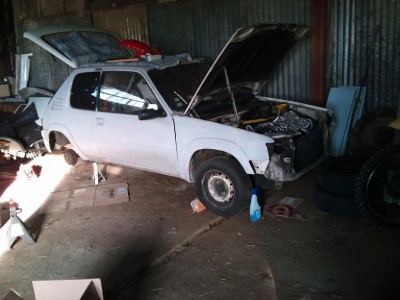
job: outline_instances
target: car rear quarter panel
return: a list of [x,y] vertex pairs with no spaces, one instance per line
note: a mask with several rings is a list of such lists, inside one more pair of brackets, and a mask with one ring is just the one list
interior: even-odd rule
[[74,114],[70,111],[69,100],[72,83],[72,81],[77,72],[78,71],[74,71],[64,82],[56,93],[53,97],[49,102],[42,118],[43,129],[42,134],[47,148],[50,152],[49,142],[50,134],[57,131],[63,134],[70,142],[71,146],[78,155],[85,160],[89,159],[80,149],[73,136],[68,128],[65,124],[69,124],[71,122],[79,122]]

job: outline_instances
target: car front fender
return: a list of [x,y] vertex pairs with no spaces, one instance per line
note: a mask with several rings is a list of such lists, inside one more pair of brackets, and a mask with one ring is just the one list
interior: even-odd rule
[[244,149],[239,145],[231,141],[215,138],[201,138],[193,140],[185,150],[178,153],[180,164],[180,169],[181,177],[186,180],[192,182],[193,180],[193,170],[191,169],[192,161],[198,151],[206,151],[211,150],[224,152],[234,157],[241,165],[244,170],[247,174],[255,174],[254,170],[250,163],[251,160],[263,160],[268,161],[268,153],[267,148],[263,145],[260,155],[257,157],[249,157]]
[[251,164],[251,161],[263,162],[268,163],[269,159],[267,144],[275,142],[270,137],[234,127],[205,120],[179,115],[174,115],[175,128],[176,134],[177,153],[179,165],[180,177],[188,181],[193,181],[193,172],[191,163],[195,153],[201,150],[214,150],[224,152],[234,157],[241,165],[247,174],[254,174],[254,170]]

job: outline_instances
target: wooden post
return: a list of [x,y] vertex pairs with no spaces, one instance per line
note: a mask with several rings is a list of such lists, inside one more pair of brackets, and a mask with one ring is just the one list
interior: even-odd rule
[[325,61],[326,57],[325,53],[326,45],[325,35],[327,31],[327,0],[312,0],[312,35],[311,56],[310,95],[310,103],[318,106],[325,107],[327,95],[326,92],[325,67]]

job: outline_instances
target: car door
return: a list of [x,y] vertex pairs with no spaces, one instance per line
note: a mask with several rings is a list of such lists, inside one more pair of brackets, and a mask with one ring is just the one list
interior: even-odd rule
[[146,120],[139,120],[138,113],[143,110],[163,110],[153,92],[142,75],[136,72],[126,71],[102,71],[98,100],[98,108],[95,121],[95,138],[98,150],[107,161],[171,175],[178,175],[178,169],[173,118],[165,113],[161,116]]

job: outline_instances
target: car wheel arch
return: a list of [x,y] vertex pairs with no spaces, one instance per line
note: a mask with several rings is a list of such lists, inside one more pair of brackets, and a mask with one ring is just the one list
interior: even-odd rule
[[237,155],[222,150],[216,149],[199,149],[193,153],[190,159],[189,166],[189,171],[190,181],[194,181],[195,174],[201,163],[206,161],[211,158],[219,156],[220,157],[229,157],[233,159],[239,163],[247,174],[254,174],[253,170],[248,159],[242,157],[238,158]]
[[71,144],[68,138],[62,132],[58,131],[51,131],[49,134],[49,142],[50,150],[52,151],[59,150],[59,149],[64,147],[67,148],[71,148],[67,146]]
[[[80,150],[77,146],[72,136],[69,132],[68,129],[61,125],[56,124],[48,127],[45,131],[46,132],[45,141],[47,140],[48,144],[48,150],[51,152],[64,148],[73,149],[81,158],[85,159],[86,157]],[[60,146],[57,148],[55,143],[56,143]]]

